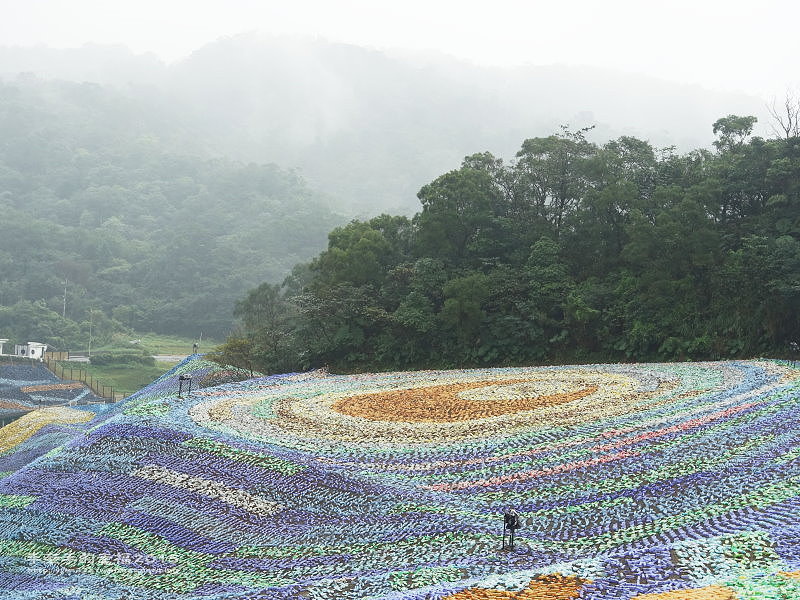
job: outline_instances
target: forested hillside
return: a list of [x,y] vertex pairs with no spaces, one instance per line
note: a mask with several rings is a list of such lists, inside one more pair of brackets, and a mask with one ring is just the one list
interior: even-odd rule
[[584,130],[563,129],[559,134],[527,140],[509,163],[486,152],[466,157],[461,167],[438,177],[418,192],[423,209],[412,218],[383,216],[351,223],[330,232],[328,248],[280,287],[263,283],[237,304],[243,330],[222,348],[224,358],[271,372],[327,365],[338,370],[359,370],[586,361],[697,359],[787,353],[787,344],[800,337],[800,146],[796,127],[787,127],[785,137],[768,140],[750,136],[755,118],[730,115],[714,123],[715,149],[680,154],[656,150],[646,141],[626,136],[601,145],[587,141]]
[[[576,127],[595,122],[584,163],[595,166],[607,139],[632,132],[656,145],[704,146],[714,139],[707,125],[726,109],[744,114],[763,108],[754,98],[594,68],[567,67],[483,68],[438,55],[403,55],[321,40],[250,35],[223,38],[168,66],[151,55],[135,55],[123,47],[92,46],[71,50],[0,48],[0,337],[36,339],[61,348],[87,345],[90,326],[97,342],[124,328],[182,335],[224,337],[231,329],[235,300],[261,281],[280,282],[296,263],[307,261],[324,248],[327,232],[355,216],[366,220],[382,213],[409,215],[420,209],[416,191],[478,149],[508,156],[524,136],[544,136],[565,121]],[[561,229],[579,229],[595,196],[608,187],[591,171],[572,183],[583,190],[553,216],[549,192],[512,192],[539,196],[549,229],[513,207],[519,200],[490,201],[492,226],[480,225],[482,236],[500,247],[481,250],[480,258],[518,269],[531,243],[546,235],[563,246],[561,254],[576,246]],[[381,268],[389,269],[424,258],[445,263],[446,280],[465,266],[447,257],[451,250],[429,248],[442,224],[425,224],[437,210],[427,197],[445,183],[426,185],[421,216],[399,227],[393,258],[381,257]],[[508,178],[521,179],[520,166],[494,164],[491,157],[486,165],[466,165],[499,180],[491,185],[505,190]],[[696,159],[653,154],[651,170],[669,170],[671,162]],[[581,261],[565,254],[572,277],[586,278]],[[592,229],[598,244],[621,248],[629,239],[601,240],[602,230]],[[700,151],[700,179],[715,156]],[[664,175],[661,187],[690,185]],[[617,219],[632,219],[633,213],[623,208]],[[426,357],[400,358],[396,360],[425,363]],[[436,314],[443,300],[430,297]],[[620,259],[604,268],[615,274]]]
[[35,339],[60,347],[86,345],[90,313],[96,341],[123,327],[193,336],[223,336],[230,330],[232,303],[250,287],[264,280],[281,280],[295,262],[308,259],[324,247],[325,233],[344,218],[335,216],[319,194],[312,193],[295,173],[270,165],[244,164],[211,156],[179,114],[162,103],[115,92],[94,84],[45,81],[30,76],[0,83],[0,336],[20,340]]

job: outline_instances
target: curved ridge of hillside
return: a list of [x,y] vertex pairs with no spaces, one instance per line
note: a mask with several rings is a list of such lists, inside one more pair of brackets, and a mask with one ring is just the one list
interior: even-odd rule
[[[316,373],[280,375],[197,389],[178,397],[178,376],[192,375],[195,383],[219,368],[196,354],[143,390],[80,425],[47,425],[0,458],[0,598],[222,599],[239,598],[523,599],[730,599],[800,597],[800,372],[782,362],[601,365],[391,373],[338,376]],[[523,521],[514,550],[501,551],[502,512],[517,509]]]

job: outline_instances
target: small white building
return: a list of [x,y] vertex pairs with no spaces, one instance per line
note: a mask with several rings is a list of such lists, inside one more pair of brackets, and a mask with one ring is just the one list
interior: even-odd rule
[[14,355],[33,359],[42,360],[46,351],[48,346],[44,344],[36,342],[29,342],[24,345],[15,345]]
[[0,356],[4,355],[4,351],[3,353],[4,348],[4,344],[5,344],[10,340],[6,339],[0,339]]

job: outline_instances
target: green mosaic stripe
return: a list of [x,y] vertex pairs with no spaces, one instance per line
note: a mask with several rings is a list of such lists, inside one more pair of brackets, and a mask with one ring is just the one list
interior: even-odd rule
[[22,558],[29,561],[37,560],[85,574],[94,575],[125,584],[173,592],[185,592],[197,587],[196,584],[187,585],[182,577],[174,577],[179,574],[171,570],[163,574],[148,573],[128,568],[115,563],[107,557],[49,544],[32,541],[0,540],[0,554]]
[[254,588],[286,585],[295,582],[282,574],[272,573],[254,573],[224,569],[215,569],[207,566],[219,557],[213,555],[192,551],[175,545],[161,537],[132,526],[116,523],[111,523],[102,529],[101,533],[124,542],[154,557],[164,557],[167,561],[176,565],[166,573],[155,576],[150,580],[135,584],[167,591],[189,591],[207,583],[219,583],[234,584]]
[[[647,453],[658,452],[673,446],[683,446],[694,440],[705,438],[710,434],[740,427],[756,419],[785,410],[789,406],[800,402],[800,398],[788,398],[781,402],[749,412],[696,432],[691,432],[663,442],[647,446]],[[557,497],[562,498],[566,495],[598,491],[598,486],[590,483],[584,485],[556,484],[543,486],[522,492],[477,492],[474,497],[477,501],[483,502],[490,501],[520,503],[530,500]],[[685,468],[688,464],[696,465],[696,461],[678,463],[634,476],[627,476],[625,485],[608,481],[603,482],[602,491],[622,491],[636,488],[646,483],[650,483],[670,478],[674,469]],[[705,469],[718,466],[737,453],[735,449],[723,456],[706,463]],[[681,474],[702,470],[695,466],[690,470],[685,471]]]
[[447,582],[457,581],[463,578],[464,574],[462,570],[455,566],[449,566],[445,567],[425,567],[411,571],[401,571],[395,572],[389,575],[389,582],[392,589],[397,590],[404,590],[433,585],[440,583]]
[[109,523],[100,530],[99,534],[119,540],[146,553],[151,556],[170,556],[170,562],[187,565],[201,565],[209,563],[214,559],[213,555],[201,553],[186,549],[176,545],[157,535],[129,525],[118,523]]
[[27,506],[31,503],[36,500],[36,497],[23,495],[4,494],[0,494],[0,508],[23,508]]
[[791,450],[780,456],[775,459],[775,462],[779,464],[784,464],[800,458],[800,446]]
[[572,548],[593,548],[600,551],[606,550],[671,530],[690,525],[736,510],[748,507],[756,509],[765,508],[800,495],[800,475],[787,480],[765,486],[736,498],[697,509],[673,515],[645,523],[595,536],[590,536],[557,543],[539,540],[531,540],[532,543],[540,543],[549,547]]
[[738,578],[724,581],[724,584],[734,590],[738,600],[794,600],[800,598],[800,580],[792,579],[779,575],[773,574],[767,577],[751,578],[746,579]]
[[[627,497],[622,497],[605,500],[590,502],[580,504],[559,506],[520,514],[525,517],[542,518],[572,514],[624,505],[634,504],[634,499]],[[398,505],[393,511],[398,513],[419,512],[462,516],[496,523],[499,518],[496,512],[481,512],[473,510],[456,509],[447,506],[435,505],[418,505],[411,503],[404,503]]]
[[435,535],[415,536],[393,541],[339,545],[335,546],[312,545],[304,546],[243,546],[234,554],[246,558],[282,558],[295,557],[302,558],[316,556],[351,555],[366,553],[398,552],[404,550],[410,551],[412,556],[437,549],[443,552],[450,551],[457,553],[467,547],[484,546],[488,548],[496,548],[501,534],[474,534],[451,532]]
[[293,475],[304,470],[305,467],[280,458],[268,456],[245,450],[232,447],[220,442],[205,438],[193,438],[182,442],[184,446],[200,449],[220,456],[246,464],[263,468],[286,475]]
[[127,415],[142,416],[162,416],[170,412],[172,408],[169,403],[162,400],[153,401],[132,402],[123,409],[123,413]]

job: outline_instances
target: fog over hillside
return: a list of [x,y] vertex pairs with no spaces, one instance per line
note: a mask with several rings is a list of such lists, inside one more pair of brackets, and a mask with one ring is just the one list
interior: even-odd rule
[[383,212],[413,213],[418,207],[416,191],[440,173],[456,167],[465,155],[486,150],[510,160],[524,138],[551,134],[562,124],[578,127],[597,125],[589,139],[600,142],[623,135],[635,135],[659,147],[675,145],[682,151],[711,145],[713,121],[729,113],[759,115],[763,127],[766,120],[764,101],[754,96],[721,92],[608,69],[559,65],[506,68],[477,66],[439,54],[387,52],[309,38],[244,34],[211,42],[183,60],[167,66],[152,54],[136,55],[121,46],[90,45],[71,50],[0,48],[0,72],[6,79],[27,71],[39,77],[95,82],[115,86],[139,101],[159,104],[199,138],[210,153],[297,169],[312,185],[331,196],[342,212],[366,217]]

